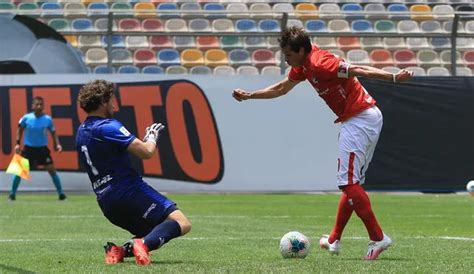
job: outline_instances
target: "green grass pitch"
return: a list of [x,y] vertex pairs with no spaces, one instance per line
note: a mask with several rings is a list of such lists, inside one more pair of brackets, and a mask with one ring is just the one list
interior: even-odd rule
[[[169,194],[170,198],[177,202],[179,207],[189,218],[192,223],[192,231],[186,236],[173,240],[162,248],[152,253],[152,266],[136,266],[133,257],[118,265],[105,265],[103,246],[107,240],[121,244],[130,237],[129,233],[109,223],[102,215],[93,195],[70,195],[68,201],[60,202],[55,195],[25,194],[20,192],[15,202],[8,202],[4,194],[0,204],[0,273],[55,273],[59,272],[78,273],[207,273],[211,272],[242,273],[425,273],[472,273],[474,269],[474,199],[466,195],[402,195],[370,193],[373,208],[383,229],[394,241],[394,245],[382,254],[377,261],[368,262],[361,260],[366,252],[368,243],[367,234],[361,222],[354,213],[344,233],[341,256],[333,256],[318,247],[320,234],[329,233],[333,224],[339,196],[335,194],[312,195],[304,194],[275,195],[239,194],[218,195],[204,194]],[[279,238],[290,230],[296,230],[308,235],[312,244],[311,251],[306,259],[282,259],[279,253]]]

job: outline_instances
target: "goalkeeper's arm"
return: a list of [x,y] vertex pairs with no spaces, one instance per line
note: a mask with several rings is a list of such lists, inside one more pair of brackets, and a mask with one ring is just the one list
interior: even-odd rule
[[146,128],[145,132],[145,136],[143,141],[137,138],[128,146],[127,151],[138,157],[142,159],[148,159],[152,157],[156,151],[157,143],[160,133],[160,131],[164,129],[164,125],[160,123],[156,123]]

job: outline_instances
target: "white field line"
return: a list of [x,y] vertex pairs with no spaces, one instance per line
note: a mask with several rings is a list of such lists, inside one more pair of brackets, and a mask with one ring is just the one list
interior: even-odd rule
[[[86,238],[82,239],[74,238],[59,238],[55,239],[51,238],[35,239],[27,239],[23,238],[15,239],[4,239],[0,238],[0,242],[6,243],[11,242],[15,243],[20,242],[51,242],[55,241],[68,242],[98,241],[107,241],[107,239],[98,239]],[[183,237],[178,240],[199,241],[208,241],[212,240],[217,241],[232,241],[236,240],[240,241],[245,240],[281,240],[277,237],[263,237],[261,238],[257,237],[253,238],[243,237]],[[417,240],[432,239],[446,240],[469,241],[474,241],[474,238],[465,237],[443,236],[415,236],[411,237],[399,237],[394,239],[413,239]],[[357,240],[368,240],[368,237],[344,237],[344,239]]]

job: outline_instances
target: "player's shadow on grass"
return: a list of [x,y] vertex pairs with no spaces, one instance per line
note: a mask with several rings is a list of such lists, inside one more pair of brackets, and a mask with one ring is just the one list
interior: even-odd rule
[[[393,257],[385,257],[383,258],[378,258],[374,261],[411,261],[413,260],[409,258]],[[359,257],[361,258],[355,257],[351,257],[353,258],[344,258],[345,260],[356,261],[364,261],[368,263],[373,262],[371,261],[367,261],[363,259],[365,258]]]
[[0,272],[3,273],[17,273],[28,274],[32,274],[36,272],[34,272],[23,269],[15,267],[2,264],[0,264]]
[[[187,264],[191,263],[189,261],[183,262],[185,261],[181,261],[175,260],[176,261],[164,260],[163,261],[157,260],[152,260],[151,264],[160,265],[176,265],[185,263]],[[135,261],[133,260],[129,261],[124,261],[124,263],[135,264]]]

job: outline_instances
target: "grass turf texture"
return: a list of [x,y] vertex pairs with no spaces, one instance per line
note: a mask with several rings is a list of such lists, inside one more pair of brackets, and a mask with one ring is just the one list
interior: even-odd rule
[[[264,272],[331,273],[471,273],[474,268],[472,253],[474,249],[474,199],[466,195],[406,195],[370,194],[374,210],[384,230],[394,241],[394,245],[380,256],[377,261],[368,262],[361,260],[366,253],[368,240],[365,228],[354,213],[345,231],[342,241],[342,252],[340,256],[333,256],[318,247],[320,234],[331,232],[339,196],[331,194],[317,195],[205,195],[196,194],[169,195],[189,218],[193,225],[192,230],[188,235],[171,241],[161,249],[153,251],[151,267],[136,266],[133,257],[118,265],[105,265],[103,246],[107,240],[121,244],[131,236],[127,232],[109,223],[102,215],[93,195],[69,195],[67,202],[60,202],[55,195],[36,195],[19,193],[15,202],[7,202],[5,196],[0,202],[0,236],[1,250],[0,273],[58,272],[89,273],[139,273],[199,272],[260,273]],[[307,234],[312,244],[312,250],[306,259],[282,259],[278,247],[281,236],[292,229]],[[446,235],[461,239],[445,239]]]

